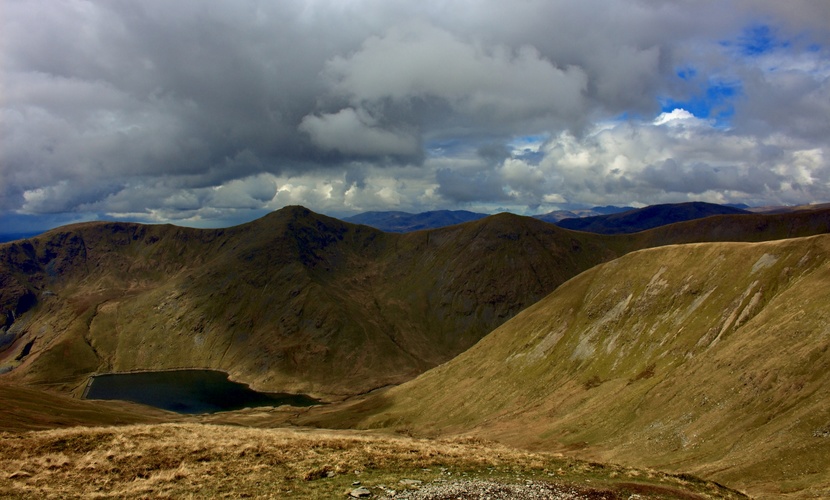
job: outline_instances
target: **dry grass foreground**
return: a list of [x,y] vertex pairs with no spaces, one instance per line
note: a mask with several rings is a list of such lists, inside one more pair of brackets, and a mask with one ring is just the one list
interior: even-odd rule
[[[0,495],[4,498],[263,498],[344,498],[359,482],[377,498],[388,495],[391,489],[404,489],[457,480],[493,480],[505,483],[523,483],[532,480],[560,484],[580,494],[579,498],[681,498],[692,499],[744,497],[719,485],[688,476],[579,461],[555,455],[527,453],[480,441],[460,440],[426,440],[344,431],[326,431],[303,429],[264,429],[198,424],[165,424],[91,428],[78,427],[21,433],[0,433]],[[408,487],[400,481],[410,479]]]

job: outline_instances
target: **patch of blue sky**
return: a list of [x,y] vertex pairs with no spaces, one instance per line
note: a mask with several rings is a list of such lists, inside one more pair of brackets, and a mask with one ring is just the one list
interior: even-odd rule
[[758,57],[779,50],[791,47],[791,42],[779,37],[775,29],[768,25],[764,24],[757,24],[746,27],[743,31],[736,39],[723,41],[722,40],[721,45],[728,48],[735,48],[740,55],[747,57]]
[[511,151],[512,158],[520,159],[531,165],[538,165],[545,156],[542,151],[542,147],[549,138],[548,134],[535,134],[516,137],[507,144]]
[[521,152],[514,152],[512,156],[516,159],[524,161],[527,165],[539,165],[545,157],[545,153],[540,150],[525,150]]
[[662,112],[670,112],[676,109],[681,108],[689,112],[698,118],[713,120],[717,127],[728,127],[731,119],[735,113],[734,101],[744,95],[740,81],[724,81],[711,78],[700,91],[685,99],[663,98],[660,103]]
[[548,134],[535,134],[533,135],[527,135],[514,138],[514,139],[507,145],[515,150],[528,150],[537,151],[548,139]]

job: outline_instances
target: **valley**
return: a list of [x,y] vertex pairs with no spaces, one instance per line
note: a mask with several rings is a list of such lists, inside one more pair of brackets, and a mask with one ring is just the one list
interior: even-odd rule
[[[334,432],[351,440],[372,436],[374,449],[395,438],[394,447],[455,446],[453,440],[466,439],[461,468],[479,478],[517,459],[521,481],[545,479],[548,460],[580,460],[613,495],[644,493],[657,498],[669,482],[672,498],[720,498],[739,494],[707,480],[760,497],[823,495],[830,488],[827,408],[830,319],[827,312],[830,209],[769,214],[716,215],[629,234],[607,235],[567,230],[536,219],[503,214],[438,229],[392,234],[319,215],[301,207],[287,207],[246,225],[214,230],[118,223],[87,223],[59,228],[36,237],[0,245],[0,388],[7,402],[3,439],[13,444],[22,430],[36,430],[20,444],[31,447],[22,463],[2,456],[0,490],[17,496],[49,492],[47,483],[82,478],[82,464],[108,454],[133,464],[147,453],[112,448],[132,433],[176,440],[238,425],[233,439],[297,439]],[[186,368],[219,370],[257,390],[308,394],[329,404],[311,408],[271,407],[186,416],[126,403],[78,400],[90,377],[100,373]],[[118,471],[101,491],[111,495],[151,493],[113,489],[126,480],[159,478],[156,493],[171,495],[221,491],[201,466],[188,460],[191,448],[171,445],[178,451],[163,464],[129,479]],[[338,452],[315,458],[315,467],[334,467],[331,484],[297,481],[297,471],[255,480],[324,497],[349,485],[351,463],[337,468]],[[426,460],[401,467],[404,475],[442,466],[448,447]],[[70,453],[45,444],[59,435],[92,443]],[[478,445],[511,456],[498,465],[480,462]],[[112,430],[37,430],[79,425],[120,426]],[[585,489],[589,477],[582,475],[568,483]],[[337,444],[335,451],[364,446]]]

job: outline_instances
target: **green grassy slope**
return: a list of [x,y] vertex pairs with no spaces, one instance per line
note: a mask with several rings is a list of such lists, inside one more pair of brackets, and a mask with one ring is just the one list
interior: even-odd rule
[[423,435],[468,433],[536,449],[565,450],[593,459],[696,473],[757,495],[774,497],[795,492],[804,495],[826,495],[830,490],[830,286],[830,235],[765,243],[715,243],[672,246],[635,252],[582,273],[502,326],[465,353],[409,382],[337,412],[309,417],[305,422],[391,429]]

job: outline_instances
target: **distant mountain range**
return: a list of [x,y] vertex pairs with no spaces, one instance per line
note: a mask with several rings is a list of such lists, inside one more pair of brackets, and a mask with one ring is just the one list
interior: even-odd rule
[[[732,206],[698,202],[656,205],[638,209],[630,207],[601,206],[579,210],[561,210],[532,216],[534,218],[570,229],[605,234],[615,234],[632,233],[673,223],[724,214],[745,214],[750,212]],[[367,225],[383,231],[401,233],[419,230],[432,229],[481,219],[488,216],[487,214],[464,211],[441,210],[414,214],[396,211],[371,211],[342,219],[350,223]]]
[[[732,204],[722,205],[700,202],[656,205],[638,209],[632,207],[598,206],[587,209],[559,210],[532,216],[533,218],[571,229],[604,234],[619,234],[636,232],[678,222],[722,214],[755,213],[773,214],[816,210],[830,208],[830,204],[794,206],[790,207],[778,206],[751,208],[744,204]],[[439,228],[481,219],[489,216],[489,214],[460,210],[440,210],[418,213],[411,213],[399,211],[370,211],[340,219],[346,222],[370,226],[385,232],[400,233]],[[0,233],[0,243],[34,237],[44,231],[21,233]]]
[[634,207],[598,206],[588,209],[562,210],[553,211],[545,214],[534,215],[533,217],[540,220],[551,223],[557,223],[564,219],[588,217],[596,216],[607,215],[633,210]]
[[[412,213],[397,211],[370,211],[341,219],[350,223],[367,225],[386,232],[395,232],[400,233],[428,229],[433,229],[481,219],[489,216],[489,214],[458,210],[441,210],[418,213]],[[561,210],[532,216],[534,218],[551,223],[558,223],[561,219],[611,214],[631,210],[631,207],[619,207],[607,206],[576,210]]]
[[596,216],[564,219],[557,222],[560,227],[576,230],[604,234],[620,234],[637,232],[670,224],[703,218],[715,215],[725,215],[750,214],[745,210],[723,205],[700,202],[691,202],[687,203],[654,205],[639,209],[633,209],[619,213],[614,213]]
[[342,219],[346,222],[367,225],[386,232],[402,233],[426,229],[433,229],[481,219],[489,216],[487,214],[463,211],[438,210],[440,211],[430,211],[416,214],[397,211],[370,211]]
[[88,374],[104,371],[197,367],[220,369],[258,389],[306,393],[332,397],[363,392],[389,384],[400,383],[464,351],[484,335],[573,276],[624,251],[605,244],[603,236],[575,233],[529,218],[503,214],[450,227],[404,234],[387,233],[323,216],[300,207],[287,207],[250,223],[226,229],[198,229],[161,225],[102,222],[77,224],[58,228],[33,238],[0,244],[0,370],[12,370],[4,376],[30,384],[58,384],[68,391],[82,386]]

